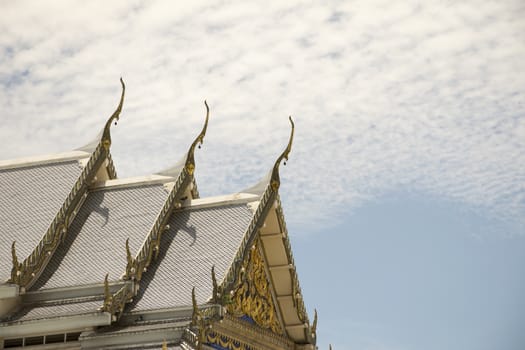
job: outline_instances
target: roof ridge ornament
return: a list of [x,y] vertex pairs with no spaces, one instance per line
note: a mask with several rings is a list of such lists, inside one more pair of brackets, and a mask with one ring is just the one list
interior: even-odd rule
[[311,334],[313,338],[316,338],[317,330],[318,314],[316,309],[314,309],[314,319],[311,328]]
[[206,100],[204,102],[206,109],[206,115],[205,122],[201,131],[199,135],[195,139],[189,149],[186,160],[185,167],[187,171],[192,176],[195,168],[195,161],[194,156],[195,148],[198,143],[198,148],[200,149],[203,142],[204,137],[206,133],[209,119],[209,107]]
[[280,185],[279,166],[284,158],[284,165],[286,165],[286,162],[291,151],[292,144],[294,135],[294,124],[293,120],[291,116],[289,116],[289,120],[291,124],[291,131],[288,144],[287,146],[280,156],[279,156],[274,165],[271,176],[270,183],[271,186],[274,191],[277,191]]
[[125,93],[125,85],[121,76],[120,81],[122,87],[122,91],[120,100],[119,104],[113,114],[109,118],[106,123],[104,128],[101,140],[104,147],[108,150],[111,144],[110,128],[113,121],[116,126],[122,110]]

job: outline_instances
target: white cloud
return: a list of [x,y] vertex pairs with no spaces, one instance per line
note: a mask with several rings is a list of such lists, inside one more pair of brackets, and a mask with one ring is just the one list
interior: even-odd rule
[[295,4],[270,1],[258,4],[208,3],[175,6],[170,2],[107,2],[1,3],[0,12],[0,136],[4,142],[0,155],[4,159],[39,153],[63,151],[81,145],[96,134],[117,103],[119,95],[118,76],[123,75],[128,87],[122,121],[113,131],[113,153],[121,177],[145,174],[164,168],[179,158],[200,128],[204,115],[203,100],[207,98],[213,111],[205,146],[198,154],[198,180],[202,195],[236,191],[253,183],[267,171],[288,140],[287,115],[294,114],[297,130],[289,166],[283,169],[283,198],[288,221],[326,224],[354,207],[381,194],[401,188],[457,201],[494,216],[522,223],[525,210],[525,39],[525,10],[518,1],[434,4],[380,2]]

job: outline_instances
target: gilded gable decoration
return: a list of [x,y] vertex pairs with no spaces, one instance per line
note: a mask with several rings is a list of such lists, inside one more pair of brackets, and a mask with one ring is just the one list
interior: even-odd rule
[[263,259],[259,250],[259,244],[257,243],[251,247],[247,257],[243,263],[235,288],[232,294],[232,302],[226,306],[228,312],[238,317],[247,316],[254,320],[256,324],[263,328],[269,329],[275,333],[279,334],[283,334],[283,330],[279,322],[271,292],[270,284],[266,275],[265,267]]

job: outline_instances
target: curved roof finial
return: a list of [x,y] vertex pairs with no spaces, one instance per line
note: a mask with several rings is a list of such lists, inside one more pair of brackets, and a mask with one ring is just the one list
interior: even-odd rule
[[209,116],[209,108],[207,103],[205,99],[204,103],[206,107],[206,117],[205,122],[203,128],[201,132],[196,138],[190,147],[186,160],[185,167],[187,171],[192,176],[195,168],[195,161],[194,156],[195,148],[198,144],[199,149],[201,144],[202,145],[204,137],[205,136],[208,124]]
[[318,310],[314,309],[314,319],[313,323],[311,327],[312,336],[315,337],[316,337],[317,329],[318,316],[317,311]]
[[291,124],[291,132],[288,144],[286,148],[275,162],[272,173],[270,183],[274,191],[277,191],[280,185],[279,168],[281,161],[285,159],[284,165],[286,165],[286,162],[291,151],[294,133],[294,123],[292,118],[290,115],[289,119]]
[[110,131],[111,124],[114,120],[114,122],[116,126],[118,120],[122,109],[124,99],[125,91],[125,85],[122,78],[120,78],[120,80],[122,87],[122,91],[120,100],[119,104],[117,108],[107,121],[104,128],[102,138],[102,142],[107,151],[108,150],[111,144],[111,140]]
[[18,283],[17,279],[19,278],[20,272],[20,265],[22,264],[19,264],[16,252],[16,241],[13,241],[12,244],[11,248],[12,260],[12,268],[11,277],[10,281],[13,283]]

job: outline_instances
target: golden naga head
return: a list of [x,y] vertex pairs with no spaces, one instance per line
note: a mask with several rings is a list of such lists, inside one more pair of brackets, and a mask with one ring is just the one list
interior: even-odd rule
[[191,145],[187,155],[186,161],[185,168],[189,175],[193,175],[195,167],[195,163],[194,154],[196,147],[200,148],[203,142],[204,137],[206,133],[209,119],[209,109],[208,105],[206,101],[204,102],[206,109],[206,117],[204,125],[202,130]]
[[103,146],[108,151],[111,144],[110,128],[112,123],[116,124],[119,119],[123,104],[125,93],[125,85],[121,77],[120,80],[122,87],[122,91],[120,100],[119,104],[117,108],[107,121],[104,128],[102,137],[101,141]]
[[286,165],[286,162],[291,151],[292,144],[294,135],[294,123],[292,118],[290,115],[289,120],[291,124],[291,131],[288,144],[286,148],[275,162],[272,173],[270,183],[273,190],[277,191],[280,185],[279,167],[284,158],[284,165]]

